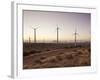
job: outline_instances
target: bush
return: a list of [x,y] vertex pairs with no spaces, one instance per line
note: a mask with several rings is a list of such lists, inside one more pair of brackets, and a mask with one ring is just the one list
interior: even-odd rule
[[30,54],[39,53],[43,51],[31,50],[29,51],[23,51],[23,56],[29,56]]
[[62,59],[62,57],[58,55],[59,56],[56,56],[59,61],[63,60]]
[[31,50],[30,53],[39,53],[43,51]]
[[75,52],[77,52],[77,50],[75,49],[72,50]]
[[37,60],[39,59],[35,60],[36,63],[42,63],[41,60]]
[[84,66],[88,65],[90,63],[86,62],[82,62],[81,64]]
[[82,51],[78,51],[77,54],[81,55],[82,53],[83,55]]
[[88,48],[88,52],[91,52],[91,50],[92,49]]
[[24,50],[23,55],[23,56],[27,56],[31,54],[30,52],[25,52]]
[[56,62],[56,59],[51,59],[50,62],[52,63]]
[[47,57],[43,56],[41,57],[39,58],[41,59],[45,59]]
[[73,59],[74,58],[72,54],[69,54],[65,56],[67,57],[65,58],[69,59]]
[[52,56],[51,59],[48,60],[52,63],[57,62],[57,60],[56,56]]
[[44,50],[47,51],[51,51],[48,49]]

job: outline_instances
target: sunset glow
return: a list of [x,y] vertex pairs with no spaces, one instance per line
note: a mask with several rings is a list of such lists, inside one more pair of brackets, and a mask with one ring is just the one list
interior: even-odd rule
[[87,13],[81,13],[65,12],[60,12],[44,11],[30,11],[26,10],[22,12],[24,13],[23,18],[24,18],[23,25],[24,23],[23,27],[24,31],[23,38],[24,41],[28,41],[29,39],[30,38],[33,43],[34,41],[34,32],[33,28],[37,28],[36,37],[37,41],[40,42],[51,42],[56,41],[56,34],[57,36],[56,31],[57,25],[60,29],[59,30],[59,41],[63,42],[74,41],[74,38],[75,28],[77,28],[77,34],[78,32],[77,39],[79,41],[90,41],[91,37],[91,14]]

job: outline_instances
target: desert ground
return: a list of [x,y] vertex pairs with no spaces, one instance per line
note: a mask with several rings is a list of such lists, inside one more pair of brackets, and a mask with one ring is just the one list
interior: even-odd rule
[[73,43],[65,43],[67,44],[63,43],[64,44],[58,43],[60,44],[52,43],[23,43],[23,69],[32,69],[45,68],[49,68],[64,67],[74,67],[89,66],[91,65],[91,52],[90,43],[78,43],[76,47],[75,47]]

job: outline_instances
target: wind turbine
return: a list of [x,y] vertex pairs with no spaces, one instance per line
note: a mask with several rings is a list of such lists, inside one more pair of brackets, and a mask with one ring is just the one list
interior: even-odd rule
[[39,28],[32,28],[34,31],[34,43],[37,43],[37,40],[36,37],[37,39],[36,34],[36,30]]
[[57,43],[59,43],[59,29],[58,24],[56,30],[57,28]]
[[77,44],[77,37],[78,33],[77,32],[77,28],[75,26],[75,31],[74,36],[75,34],[74,40],[75,38],[74,42],[76,42],[74,44],[76,48]]

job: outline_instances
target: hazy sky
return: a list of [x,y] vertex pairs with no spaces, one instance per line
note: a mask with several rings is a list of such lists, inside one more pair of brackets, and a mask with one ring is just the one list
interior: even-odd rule
[[56,40],[56,32],[57,24],[60,29],[59,30],[59,40],[62,41],[73,41],[74,39],[75,26],[77,29],[77,34],[78,32],[77,39],[78,40],[82,40],[89,41],[91,36],[91,14],[87,13],[81,13],[65,12],[53,12],[49,11],[51,12],[47,11],[30,11],[27,10],[23,11],[24,15],[23,16],[24,20],[23,22],[24,26],[23,24],[24,33],[23,38],[24,36],[24,40],[28,40],[30,35],[31,40],[34,40],[34,33],[32,27],[34,28],[38,28],[37,31],[37,40],[40,41],[52,41]]

